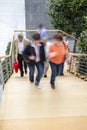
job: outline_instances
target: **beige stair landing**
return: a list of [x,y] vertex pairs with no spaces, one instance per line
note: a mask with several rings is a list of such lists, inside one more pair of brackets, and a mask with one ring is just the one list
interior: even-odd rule
[[27,130],[77,130],[87,130],[87,82],[85,82],[69,74],[65,74],[65,76],[63,77],[57,77],[56,82],[56,89],[53,91],[50,87],[49,81],[50,77],[48,76],[47,80],[43,78],[41,82],[41,89],[37,89],[34,84],[30,84],[28,80],[28,78],[26,75],[24,78],[20,78],[18,74],[14,74],[8,82],[5,87],[2,102],[0,109],[0,130]]
[[87,130],[87,117],[66,117],[64,118],[39,118],[41,119],[36,118],[30,119],[26,119],[12,120],[0,121],[0,130]]

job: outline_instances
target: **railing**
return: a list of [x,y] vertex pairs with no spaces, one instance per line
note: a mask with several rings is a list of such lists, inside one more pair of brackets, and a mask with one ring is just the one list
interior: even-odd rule
[[[11,43],[10,51],[9,55],[1,56],[0,57],[0,87],[2,85],[3,87],[8,79],[9,79],[13,72],[12,61],[12,41]],[[74,41],[77,40],[76,38],[70,35],[63,31],[59,30],[47,30],[48,34],[49,32],[49,37],[53,35],[53,34],[58,32],[63,34],[67,36],[69,38],[73,39]],[[35,34],[36,30],[16,30],[15,29],[14,34],[17,33],[23,33],[23,32],[31,34],[28,36],[31,36],[34,32]],[[69,43],[72,44],[72,43],[73,42]],[[14,38],[14,35],[13,36]],[[74,47],[74,44],[73,45]]]
[[[3,87],[4,89],[4,86],[8,79],[9,79],[13,72],[12,61],[12,41],[11,43],[9,55],[0,56],[0,87]],[[13,40],[13,39],[12,38],[12,40]]]
[[1,79],[0,80],[2,82],[0,82],[4,87],[4,85],[10,77],[11,76],[13,71],[12,66],[12,57],[11,56],[9,57],[4,59],[0,61],[0,75]]
[[[61,30],[47,30],[48,36],[48,40],[51,41],[52,41],[52,36],[57,33],[61,33],[64,37],[67,42],[68,40],[68,45],[70,49],[71,52],[75,52],[76,44],[76,43],[78,39],[77,39],[73,36]],[[21,33],[26,33],[27,37],[27,38],[31,39],[32,35],[37,31],[35,30],[16,30],[14,31],[16,35],[17,34],[20,32]]]
[[[51,34],[56,33],[58,33],[56,32],[61,33],[75,40],[79,40],[77,39],[73,36],[61,30],[47,30],[48,33],[53,33]],[[36,30],[14,30],[14,32],[18,32],[23,33],[23,32],[30,33],[31,33],[31,34],[36,32]]]
[[71,62],[71,63],[69,67],[69,71],[72,75],[73,74],[78,77],[85,80],[86,82],[87,80],[87,54],[78,54],[70,53],[71,57],[72,55]]
[[[4,85],[11,75],[13,71],[12,64],[12,44],[11,42],[11,46],[9,55],[1,56],[0,57],[0,83],[3,87]],[[74,41],[77,40],[76,38],[70,35],[63,31],[59,30],[47,30],[48,34],[49,32],[49,37],[50,37],[54,34],[58,32],[63,34],[70,38],[72,38]],[[15,29],[14,34],[17,33],[21,33],[26,32],[24,33],[29,33],[29,37],[30,35],[29,39],[32,35],[32,34],[36,32],[36,30],[16,30]]]

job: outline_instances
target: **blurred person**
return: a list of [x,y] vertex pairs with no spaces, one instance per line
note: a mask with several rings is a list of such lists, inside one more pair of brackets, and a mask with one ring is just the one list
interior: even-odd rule
[[13,40],[12,47],[13,52],[12,50],[14,61],[18,61],[19,65],[20,72],[20,76],[23,77],[24,75],[24,71],[26,75],[27,73],[27,66],[23,58],[23,54],[22,53],[25,47],[29,44],[29,40],[24,38],[25,37],[21,34],[19,34],[17,39],[15,40]]
[[35,84],[37,88],[40,88],[39,84],[44,72],[44,67],[45,57],[45,53],[43,44],[41,42],[40,34],[39,33],[35,33],[32,37],[32,43],[31,41],[30,45],[27,46],[24,50],[23,54],[24,58],[28,65],[29,69],[29,79],[32,84],[34,81],[35,67],[36,65],[37,71],[37,76],[36,74]]
[[47,30],[43,25],[44,24],[40,24],[38,27],[37,31],[40,35],[41,38],[46,37],[48,37]]
[[45,52],[46,60],[44,64],[44,77],[47,78],[47,72],[49,68],[49,55],[48,57],[49,48],[51,44],[52,43],[48,42],[47,37],[43,37],[42,40],[44,46]]
[[64,62],[66,58],[68,55],[68,50],[66,45],[64,41],[63,42],[63,38],[62,35],[60,35],[56,34],[55,36],[54,34],[53,40],[54,38],[54,43],[50,46],[49,51],[49,57],[51,69],[51,78],[50,82],[52,89],[55,89],[55,79],[57,75],[62,75],[64,67]]

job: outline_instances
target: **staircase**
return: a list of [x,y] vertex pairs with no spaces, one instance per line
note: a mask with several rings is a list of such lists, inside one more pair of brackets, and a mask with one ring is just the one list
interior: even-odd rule
[[[50,81],[50,68],[49,70],[47,79],[42,78],[41,83],[41,89],[37,89],[34,84],[29,83],[28,79],[28,75],[25,75],[22,79],[19,75],[19,73],[17,74],[13,73],[13,69],[12,64],[13,63],[12,56],[12,43],[11,45],[11,49],[9,55],[0,57],[0,87],[4,89],[3,95],[2,97],[2,101],[0,105],[0,130],[45,130],[43,129],[50,130],[87,130],[87,86],[86,77],[87,79],[86,69],[83,69],[83,66],[79,66],[79,60],[82,56],[83,57],[87,58],[87,55],[78,54],[74,53],[70,53],[71,57],[71,62],[72,63],[67,66],[65,66],[65,75],[62,77],[57,77],[56,82],[56,89],[54,90],[51,89],[49,81]],[[33,33],[36,31],[34,30],[17,30],[14,32],[26,32]],[[60,32],[60,30],[51,30],[51,32]],[[81,73],[77,70],[80,68],[84,73]],[[64,33],[64,34],[71,37],[73,37],[68,34]],[[50,32],[50,30],[47,31]]]

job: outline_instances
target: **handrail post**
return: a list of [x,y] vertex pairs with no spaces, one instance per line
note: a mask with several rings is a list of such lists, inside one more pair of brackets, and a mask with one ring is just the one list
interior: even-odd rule
[[12,55],[9,59],[10,71],[10,75],[13,71],[12,64]]
[[5,61],[6,65],[7,76],[7,80],[9,78],[9,74],[8,67],[8,59],[9,61],[8,57]]
[[76,53],[76,48],[77,40],[75,40],[74,48],[73,49],[73,53]]
[[4,83],[5,85],[4,81],[3,72],[1,59],[0,60],[0,67],[1,79],[1,84],[3,87],[4,89]]

